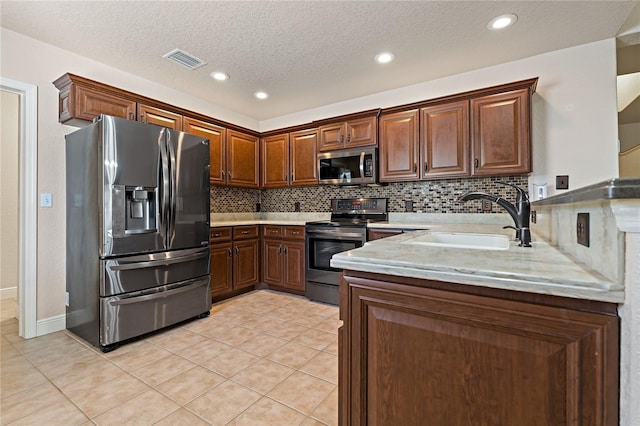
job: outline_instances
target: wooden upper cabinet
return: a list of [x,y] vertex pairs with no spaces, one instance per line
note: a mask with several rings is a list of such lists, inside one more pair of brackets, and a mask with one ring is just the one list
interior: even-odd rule
[[188,133],[209,139],[210,165],[210,179],[211,183],[220,184],[224,184],[223,172],[226,168],[224,151],[226,140],[226,128],[188,117],[183,117],[183,130]]
[[261,168],[261,186],[265,188],[282,187],[288,186],[289,182],[289,133],[266,137],[261,139],[261,153],[262,157]]
[[70,74],[65,74],[53,83],[59,91],[59,122],[64,123],[73,120],[91,121],[101,114],[109,115],[131,120],[136,120],[136,101],[124,95],[121,96],[114,92],[105,90],[101,86],[95,85],[89,80]]
[[469,100],[438,105],[421,109],[421,148],[420,152],[421,158],[421,178],[442,177],[468,176],[470,168],[469,155]]
[[183,119],[182,115],[173,112],[150,106],[142,104],[138,104],[137,110],[138,114],[138,121],[145,123],[157,125],[180,131],[183,130]]
[[318,129],[311,129],[291,133],[289,142],[290,144],[290,153],[289,157],[290,163],[290,186],[309,186],[318,185],[318,166],[317,162],[318,142]]
[[255,188],[259,188],[259,152],[260,148],[259,139],[254,136],[233,130],[227,130],[227,148],[226,152],[227,158],[226,184],[232,186],[246,187]]
[[381,182],[416,180],[420,176],[418,168],[419,154],[419,111],[417,109],[381,115],[379,126],[380,139],[379,148],[379,173]]
[[320,152],[364,146],[377,145],[377,127],[378,121],[376,116],[362,118],[338,123],[321,126],[319,129],[319,136],[320,140],[319,147]]
[[475,98],[471,100],[471,110],[472,156],[474,164],[472,175],[488,175],[518,173],[526,173],[531,171],[530,120],[530,100],[529,89],[521,89],[492,95]]

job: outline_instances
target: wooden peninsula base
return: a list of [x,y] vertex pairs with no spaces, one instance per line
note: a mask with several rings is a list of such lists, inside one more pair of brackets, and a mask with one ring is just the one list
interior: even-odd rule
[[340,425],[618,425],[619,320],[615,304],[360,272],[345,271],[340,291],[340,315],[344,323],[339,332],[339,386]]

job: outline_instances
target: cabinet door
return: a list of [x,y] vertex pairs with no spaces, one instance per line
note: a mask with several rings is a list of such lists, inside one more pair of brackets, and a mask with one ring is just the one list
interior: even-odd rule
[[349,378],[342,391],[342,398],[346,398],[349,412],[346,424],[404,425],[424,424],[424,419],[435,425],[579,425],[617,425],[618,337],[619,321],[617,316],[575,311],[568,309],[351,277],[346,274],[348,301],[343,341],[348,359],[339,379]]
[[402,234],[403,232],[402,230],[394,229],[393,230],[389,229],[377,229],[369,228],[367,231],[368,234],[367,241],[371,241],[388,237]]
[[136,102],[125,99],[93,89],[80,86],[75,86],[75,107],[76,111],[72,113],[69,111],[68,98],[66,107],[63,102],[60,106],[61,118],[66,109],[70,117],[91,121],[100,114],[104,114],[131,120],[135,120],[136,116]]
[[472,119],[471,128],[474,166],[473,175],[482,175],[520,173],[531,172],[529,104],[530,100],[528,88],[509,92],[476,98],[471,100]]
[[263,266],[262,270],[264,283],[281,286],[283,281],[282,266],[282,262],[283,248],[281,239],[263,239]]
[[418,110],[411,110],[380,116],[380,122],[379,161],[380,181],[385,182],[415,180],[419,178],[418,164],[419,158],[419,127]]
[[463,101],[423,108],[421,112],[421,159],[422,177],[443,177],[468,176],[470,172],[469,151],[469,126],[468,101]]
[[345,140],[345,123],[338,123],[322,126],[319,129],[319,139],[320,137],[319,148],[320,152],[344,148]]
[[346,140],[345,142],[346,148],[373,145],[377,145],[377,134],[378,130],[377,121],[377,117],[374,116],[356,120],[353,120],[346,123]]
[[250,135],[232,130],[227,130],[227,183],[231,186],[259,188],[259,176],[258,172],[259,164],[259,142],[258,138]]
[[258,241],[257,239],[234,242],[234,263],[233,267],[234,273],[234,290],[254,285],[259,282],[259,252]]
[[289,180],[289,134],[282,134],[268,137],[261,139],[261,154],[262,158],[261,167],[261,186],[265,188],[284,187],[288,186]]
[[305,243],[296,241],[284,241],[284,248],[283,283],[284,287],[297,290],[304,291],[305,289]]
[[318,185],[318,166],[317,162],[318,142],[318,130],[314,129],[301,131],[290,133],[290,166],[291,170],[290,183],[291,186],[305,186]]
[[182,115],[174,113],[173,112],[157,108],[142,104],[138,104],[137,113],[138,111],[138,121],[145,123],[158,125],[180,131],[183,130]]
[[214,184],[223,184],[224,180],[222,172],[225,168],[224,148],[225,144],[226,129],[222,127],[188,117],[184,117],[183,122],[184,131],[188,133],[204,137],[209,139],[210,171],[210,181]]
[[233,288],[233,267],[232,242],[226,243],[211,244],[210,270],[211,268],[211,288],[212,296],[220,296],[231,292]]

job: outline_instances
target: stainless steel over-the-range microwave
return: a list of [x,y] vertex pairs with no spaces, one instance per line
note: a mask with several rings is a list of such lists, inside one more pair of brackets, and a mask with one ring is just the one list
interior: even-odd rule
[[377,184],[377,171],[378,165],[377,152],[377,148],[364,148],[359,150],[341,150],[322,153],[318,154],[318,162],[319,184],[342,185]]

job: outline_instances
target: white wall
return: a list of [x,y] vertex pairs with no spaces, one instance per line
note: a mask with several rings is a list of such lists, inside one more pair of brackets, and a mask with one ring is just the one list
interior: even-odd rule
[[[1,115],[0,150],[0,278],[0,290],[4,290],[17,288],[18,282],[18,225],[19,205],[18,201],[19,183],[19,96],[3,90],[0,94]],[[15,294],[15,291],[0,292],[0,294]]]
[[69,72],[189,109],[249,128],[263,131],[372,108],[392,106],[539,76],[538,89],[533,101],[533,170],[529,183],[553,183],[557,174],[569,174],[570,190],[618,176],[615,50],[615,40],[611,39],[546,54],[332,105],[259,123],[243,115],[183,94],[143,79],[2,28],[0,32],[2,71],[3,77],[38,85],[39,117],[38,191],[53,193],[53,208],[38,210],[38,320],[64,314],[65,260],[65,227],[64,136],[75,128],[58,124],[58,92],[51,82]]
[[555,175],[569,175],[569,189],[575,189],[618,176],[618,159],[616,89],[616,59],[615,38],[552,52],[520,60],[355,99],[260,122],[260,130],[265,131],[313,121],[322,118],[381,107],[389,107],[534,77],[540,77],[533,100],[533,121],[532,128],[533,172],[530,177],[530,184],[548,184],[548,197],[555,193]]

